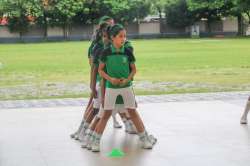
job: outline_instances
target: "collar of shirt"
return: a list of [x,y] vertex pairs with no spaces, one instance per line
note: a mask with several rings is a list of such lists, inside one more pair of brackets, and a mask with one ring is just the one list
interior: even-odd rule
[[124,44],[121,48],[120,47],[118,51],[117,47],[116,49],[112,43],[111,46],[112,53],[117,54],[124,54],[125,50]]

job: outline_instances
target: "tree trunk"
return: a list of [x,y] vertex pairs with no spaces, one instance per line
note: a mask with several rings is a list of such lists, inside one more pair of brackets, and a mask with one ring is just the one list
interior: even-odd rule
[[48,23],[46,14],[44,12],[44,18],[43,16],[44,21],[43,19],[44,23],[44,27],[43,25],[44,30],[44,34],[43,35],[44,39],[47,39],[48,33]]
[[67,38],[66,28],[67,30],[66,25],[65,23],[63,26],[63,32],[64,40],[66,40]]
[[64,39],[67,40],[68,40],[69,34],[69,25],[68,20],[64,25],[63,27]]
[[244,30],[243,23],[243,18],[242,14],[240,14],[237,16],[238,22],[238,36],[243,36],[243,28]]
[[23,32],[21,31],[19,31],[19,40],[22,41]]
[[212,30],[211,23],[212,21],[208,18],[207,23],[208,31],[211,35]]
[[160,29],[160,33],[163,33],[162,28],[163,23],[162,22],[162,17],[161,10],[162,9],[158,8],[159,16]]
[[250,12],[247,12],[248,20],[248,24],[250,24]]

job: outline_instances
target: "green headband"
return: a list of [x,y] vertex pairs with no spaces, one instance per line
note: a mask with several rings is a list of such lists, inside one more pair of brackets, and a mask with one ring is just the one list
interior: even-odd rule
[[109,31],[109,36],[111,37],[112,36],[116,36],[120,31],[126,29],[120,24],[116,24],[112,26]]
[[99,21],[99,25],[104,22],[108,21],[108,20],[112,19],[112,18],[108,16],[104,16],[100,18]]

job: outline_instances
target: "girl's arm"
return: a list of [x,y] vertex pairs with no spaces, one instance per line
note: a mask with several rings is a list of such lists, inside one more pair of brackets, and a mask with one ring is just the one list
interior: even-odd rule
[[114,85],[118,85],[120,82],[120,80],[116,78],[111,77],[107,74],[104,72],[105,65],[106,64],[101,62],[99,65],[98,71],[101,77],[109,81]]
[[125,85],[126,84],[133,79],[133,78],[136,73],[136,67],[134,63],[131,63],[130,66],[131,71],[128,77],[129,78],[124,79],[121,81],[121,85]]
[[102,78],[101,81],[101,102],[103,108],[104,106],[105,92],[105,88],[106,80]]
[[98,69],[95,65],[96,64],[91,65],[93,66],[91,76],[91,88],[93,97],[96,98],[97,97],[96,84],[96,80]]

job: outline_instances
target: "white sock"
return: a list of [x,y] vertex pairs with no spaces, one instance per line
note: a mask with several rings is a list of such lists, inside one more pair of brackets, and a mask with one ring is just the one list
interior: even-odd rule
[[77,131],[78,135],[79,134],[84,125],[85,121],[84,119],[83,119]]
[[88,130],[86,133],[86,140],[90,140],[94,132],[93,130],[89,129]]
[[112,114],[113,121],[114,123],[118,123],[117,119],[116,118],[116,114]]
[[126,129],[128,129],[130,127],[130,123],[129,122],[126,118],[122,118],[122,120],[124,124]]
[[140,140],[144,140],[146,136],[146,134],[145,129],[143,132],[139,133],[138,134],[138,135],[140,139]]
[[102,134],[95,133],[95,141],[100,142],[102,135]]

